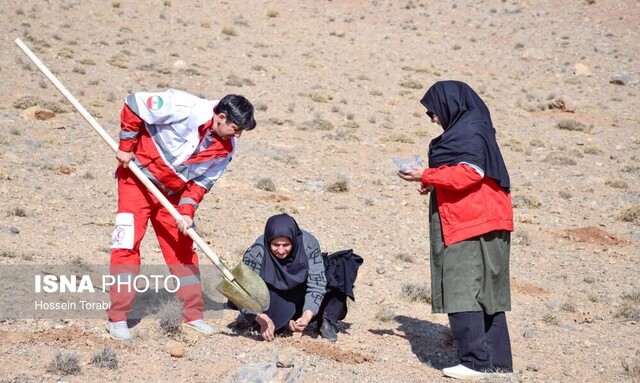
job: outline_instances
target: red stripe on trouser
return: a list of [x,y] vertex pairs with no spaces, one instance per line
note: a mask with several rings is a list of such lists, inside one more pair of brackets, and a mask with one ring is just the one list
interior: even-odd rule
[[[181,278],[192,276],[199,276],[199,270],[197,254],[193,249],[193,242],[189,236],[182,235],[175,226],[175,220],[169,213],[146,188],[134,177],[130,171],[119,168],[117,173],[118,177],[118,213],[132,213],[134,217],[134,242],[133,249],[112,249],[110,267],[111,276],[125,273],[138,275],[140,266],[140,245],[147,228],[147,221],[151,221],[166,263],[169,267],[171,274]],[[183,314],[185,321],[202,319],[204,307],[201,284],[197,282],[179,288],[176,294],[183,301]],[[135,290],[130,291],[125,287],[120,289],[112,287],[110,291],[111,306],[107,311],[108,318],[111,322],[126,320],[126,314],[131,310],[131,306],[135,296]],[[177,205],[180,196],[167,197],[172,204]]]

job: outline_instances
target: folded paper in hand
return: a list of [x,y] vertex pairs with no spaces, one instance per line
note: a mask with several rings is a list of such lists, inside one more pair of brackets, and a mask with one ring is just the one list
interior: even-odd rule
[[397,167],[402,173],[406,173],[410,172],[413,166],[422,167],[422,161],[419,155],[414,155],[412,158],[406,159],[401,158],[397,156],[393,156],[392,159]]

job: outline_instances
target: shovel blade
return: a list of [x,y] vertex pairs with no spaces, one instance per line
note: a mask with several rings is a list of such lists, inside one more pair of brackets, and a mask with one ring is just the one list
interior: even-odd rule
[[269,307],[270,301],[269,291],[266,284],[259,275],[246,265],[242,262],[229,271],[235,277],[234,281],[229,281],[226,278],[215,288],[238,307],[257,313],[265,312]]

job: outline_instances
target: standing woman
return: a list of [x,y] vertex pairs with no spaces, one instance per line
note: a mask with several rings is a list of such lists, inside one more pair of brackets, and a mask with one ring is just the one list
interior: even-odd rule
[[482,378],[487,371],[512,372],[512,354],[505,312],[511,310],[509,274],[510,234],[513,229],[513,214],[511,201],[509,176],[496,140],[489,110],[477,93],[466,84],[458,81],[439,81],[429,88],[421,101],[432,121],[443,128],[442,134],[431,141],[429,148],[429,168],[414,167],[408,172],[398,174],[403,180],[421,182],[420,194],[430,194],[430,257],[433,313],[447,313],[461,364],[441,370],[445,376],[462,379]]

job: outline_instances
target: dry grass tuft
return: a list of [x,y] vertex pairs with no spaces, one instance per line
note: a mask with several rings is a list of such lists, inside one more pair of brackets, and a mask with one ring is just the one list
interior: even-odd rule
[[348,182],[344,177],[337,177],[339,178],[335,181],[330,183],[326,186],[326,191],[333,193],[343,193],[348,192],[349,189]]
[[542,203],[536,196],[530,195],[517,195],[513,197],[513,208],[527,208],[536,209],[542,207]]
[[58,373],[64,375],[74,375],[79,374],[81,370],[78,357],[75,353],[58,351],[56,354],[53,361],[47,366],[47,372],[54,373]]
[[569,165],[576,165],[577,163],[574,159],[566,155],[565,155],[558,153],[550,153],[545,157],[544,162],[546,162],[553,165],[560,165],[564,166]]
[[8,216],[24,217],[28,216],[27,215],[26,211],[22,208],[21,207],[17,207],[8,211]]
[[264,177],[266,178],[261,178],[256,182],[255,187],[261,190],[263,190],[269,192],[275,192],[276,188],[275,184],[271,178],[270,178]]
[[614,315],[616,318],[620,318],[624,320],[633,321],[640,321],[640,291],[634,291],[634,292],[623,294],[622,297],[624,304],[620,308]]
[[543,315],[542,320],[545,323],[551,325],[558,326],[560,325],[560,321],[558,317],[555,313],[547,313]]
[[625,373],[627,375],[633,379],[633,381],[637,381],[640,377],[640,358],[629,358],[622,361],[622,365]]
[[593,125],[587,126],[573,119],[564,119],[559,121],[556,125],[556,127],[562,130],[577,131],[581,132],[590,133],[593,131]]
[[156,314],[159,320],[160,327],[165,334],[172,335],[176,334],[180,332],[183,319],[182,310],[182,302],[177,298],[173,297],[161,303],[158,308]]
[[627,189],[629,186],[627,182],[621,179],[611,179],[613,180],[609,180],[605,181],[605,185],[618,189]]
[[114,369],[118,369],[118,364],[117,357],[116,353],[108,347],[103,347],[101,350],[94,354],[92,358],[90,363],[100,368]]
[[618,219],[622,221],[629,222],[637,224],[640,224],[640,203],[637,204],[629,207],[620,213],[618,215]]
[[417,284],[413,283],[404,283],[401,289],[402,297],[412,302],[416,302],[431,303],[431,290],[426,284],[422,283]]
[[414,263],[415,259],[416,258],[412,255],[408,253],[398,253],[394,255],[395,258],[404,262],[410,263]]
[[380,308],[376,314],[375,317],[378,321],[383,322],[389,322],[393,320],[395,316],[395,315],[394,311],[390,308],[386,306],[385,306],[381,308]]

